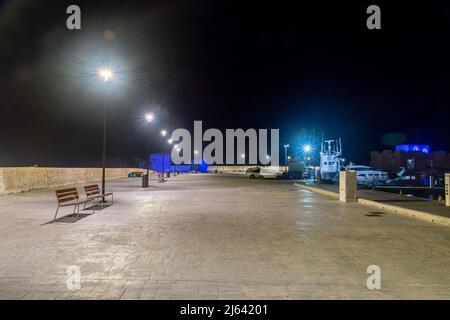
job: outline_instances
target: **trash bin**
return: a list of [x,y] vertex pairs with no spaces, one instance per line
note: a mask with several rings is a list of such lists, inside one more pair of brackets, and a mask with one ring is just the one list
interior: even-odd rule
[[143,175],[142,176],[142,186],[143,188],[147,188],[149,185],[149,181],[148,176],[149,175],[145,174]]
[[167,173],[167,178],[170,178],[170,174],[171,174],[169,170]]

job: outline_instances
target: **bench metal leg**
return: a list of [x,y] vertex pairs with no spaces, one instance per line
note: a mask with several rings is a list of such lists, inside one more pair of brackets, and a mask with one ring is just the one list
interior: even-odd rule
[[60,205],[58,204],[55,214],[53,221],[55,221],[57,216],[57,214],[59,210]]

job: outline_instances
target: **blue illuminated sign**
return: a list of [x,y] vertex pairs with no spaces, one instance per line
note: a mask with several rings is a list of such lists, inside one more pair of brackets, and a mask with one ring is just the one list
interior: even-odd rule
[[417,152],[430,153],[430,146],[428,145],[413,145],[407,144],[405,145],[398,145],[396,146],[396,150],[407,152],[412,151]]

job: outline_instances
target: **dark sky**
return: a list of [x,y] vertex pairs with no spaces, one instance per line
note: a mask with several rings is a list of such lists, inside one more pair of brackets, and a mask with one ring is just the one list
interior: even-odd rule
[[[166,147],[158,133],[160,128],[191,127],[194,120],[203,120],[204,128],[280,128],[281,144],[288,143],[294,146],[292,152],[312,136],[330,138],[342,137],[345,156],[359,162],[368,162],[371,150],[381,150],[396,142],[430,144],[433,150],[450,150],[450,66],[449,57],[450,5],[431,1],[416,5],[408,1],[369,1],[316,1],[316,5],[295,1],[182,1],[74,1],[2,0],[0,4],[0,116],[0,166],[38,165],[43,166],[82,166],[99,165],[101,157],[103,93],[94,74],[97,66],[107,61],[117,67],[119,79],[108,96],[108,158],[124,158],[131,166],[134,158],[145,156],[147,128],[141,119],[146,111],[155,111],[159,118],[152,126],[151,151],[159,152]],[[66,28],[66,7],[71,4],[80,5],[82,12],[82,31],[71,31]],[[382,30],[366,29],[366,7],[378,3],[382,12]],[[104,37],[107,30],[112,37]]]

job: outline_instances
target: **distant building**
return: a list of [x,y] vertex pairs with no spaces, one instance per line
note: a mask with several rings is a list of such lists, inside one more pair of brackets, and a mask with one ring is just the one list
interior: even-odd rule
[[396,150],[406,152],[412,151],[417,152],[430,153],[430,146],[428,145],[416,145],[406,144],[404,145],[398,145],[396,146]]
[[398,145],[395,151],[390,150],[376,151],[371,151],[371,166],[380,169],[393,173],[398,171],[402,168],[417,172],[423,172],[429,174],[441,174],[446,171],[450,170],[450,155],[444,151],[440,151],[430,152],[430,147],[427,145]]
[[169,171],[172,172],[178,171],[183,172],[189,172],[194,171],[203,172],[207,172],[207,167],[208,167],[206,163],[199,164],[179,165],[175,165],[171,163],[170,153],[152,153],[150,156],[150,169],[156,172],[160,173]]

